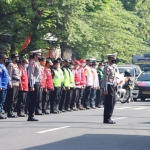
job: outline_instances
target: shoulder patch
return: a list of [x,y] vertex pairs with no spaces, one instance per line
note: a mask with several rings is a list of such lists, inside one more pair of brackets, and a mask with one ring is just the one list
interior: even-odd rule
[[2,72],[2,68],[0,68],[0,72]]

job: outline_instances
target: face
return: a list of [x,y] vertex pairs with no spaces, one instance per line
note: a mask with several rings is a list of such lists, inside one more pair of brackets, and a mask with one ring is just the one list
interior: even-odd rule
[[111,57],[110,59],[109,57],[109,63],[112,64],[116,64],[116,58],[115,57]]
[[15,60],[13,61],[17,63],[19,61],[19,57],[15,57],[14,59]]
[[40,61],[41,66],[45,67],[46,63],[46,61]]
[[57,70],[59,67],[59,63],[55,64],[54,65],[54,66]]

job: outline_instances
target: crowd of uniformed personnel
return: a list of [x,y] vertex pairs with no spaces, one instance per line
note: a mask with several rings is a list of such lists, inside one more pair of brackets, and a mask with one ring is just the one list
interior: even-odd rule
[[[104,91],[102,87],[102,81],[104,77],[103,71],[104,65],[102,61],[98,63],[94,60],[89,59],[87,60],[82,59],[80,60],[63,60],[60,58],[58,58],[52,62],[51,60],[46,58],[42,56],[40,51],[32,51],[31,55],[29,59],[20,60],[18,54],[12,54],[10,58],[11,62],[8,63],[8,57],[4,54],[0,54],[0,119],[23,117],[29,116],[28,117],[27,121],[39,121],[33,115],[47,115],[51,113],[58,114],[62,112],[68,112],[89,109],[94,109],[103,107],[104,95]],[[13,112],[17,111],[17,115]],[[5,114],[5,113],[7,113],[7,118]]]

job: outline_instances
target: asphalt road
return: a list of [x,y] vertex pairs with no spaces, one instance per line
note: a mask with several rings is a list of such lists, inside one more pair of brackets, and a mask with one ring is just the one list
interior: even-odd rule
[[53,115],[35,116],[41,121],[37,122],[26,122],[27,118],[19,118],[3,120],[0,120],[0,150],[56,150],[150,150],[150,101],[144,102],[134,102],[127,104],[122,105],[119,103],[117,103],[114,111],[114,114],[112,118],[118,124],[111,125],[103,124],[103,109],[89,110],[68,113],[64,113],[57,115]]

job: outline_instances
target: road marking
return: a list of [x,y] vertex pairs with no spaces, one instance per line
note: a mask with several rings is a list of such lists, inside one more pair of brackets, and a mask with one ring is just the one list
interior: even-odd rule
[[145,107],[140,107],[132,109],[132,110],[136,110],[147,109]]
[[123,107],[119,108],[115,108],[118,109],[124,109],[133,108],[131,107]]
[[118,118],[114,118],[111,120],[117,120],[126,119],[128,117],[122,117]]
[[44,133],[54,131],[62,129],[69,128],[71,126],[62,126],[64,127],[50,129],[48,130],[40,131],[36,133]]

